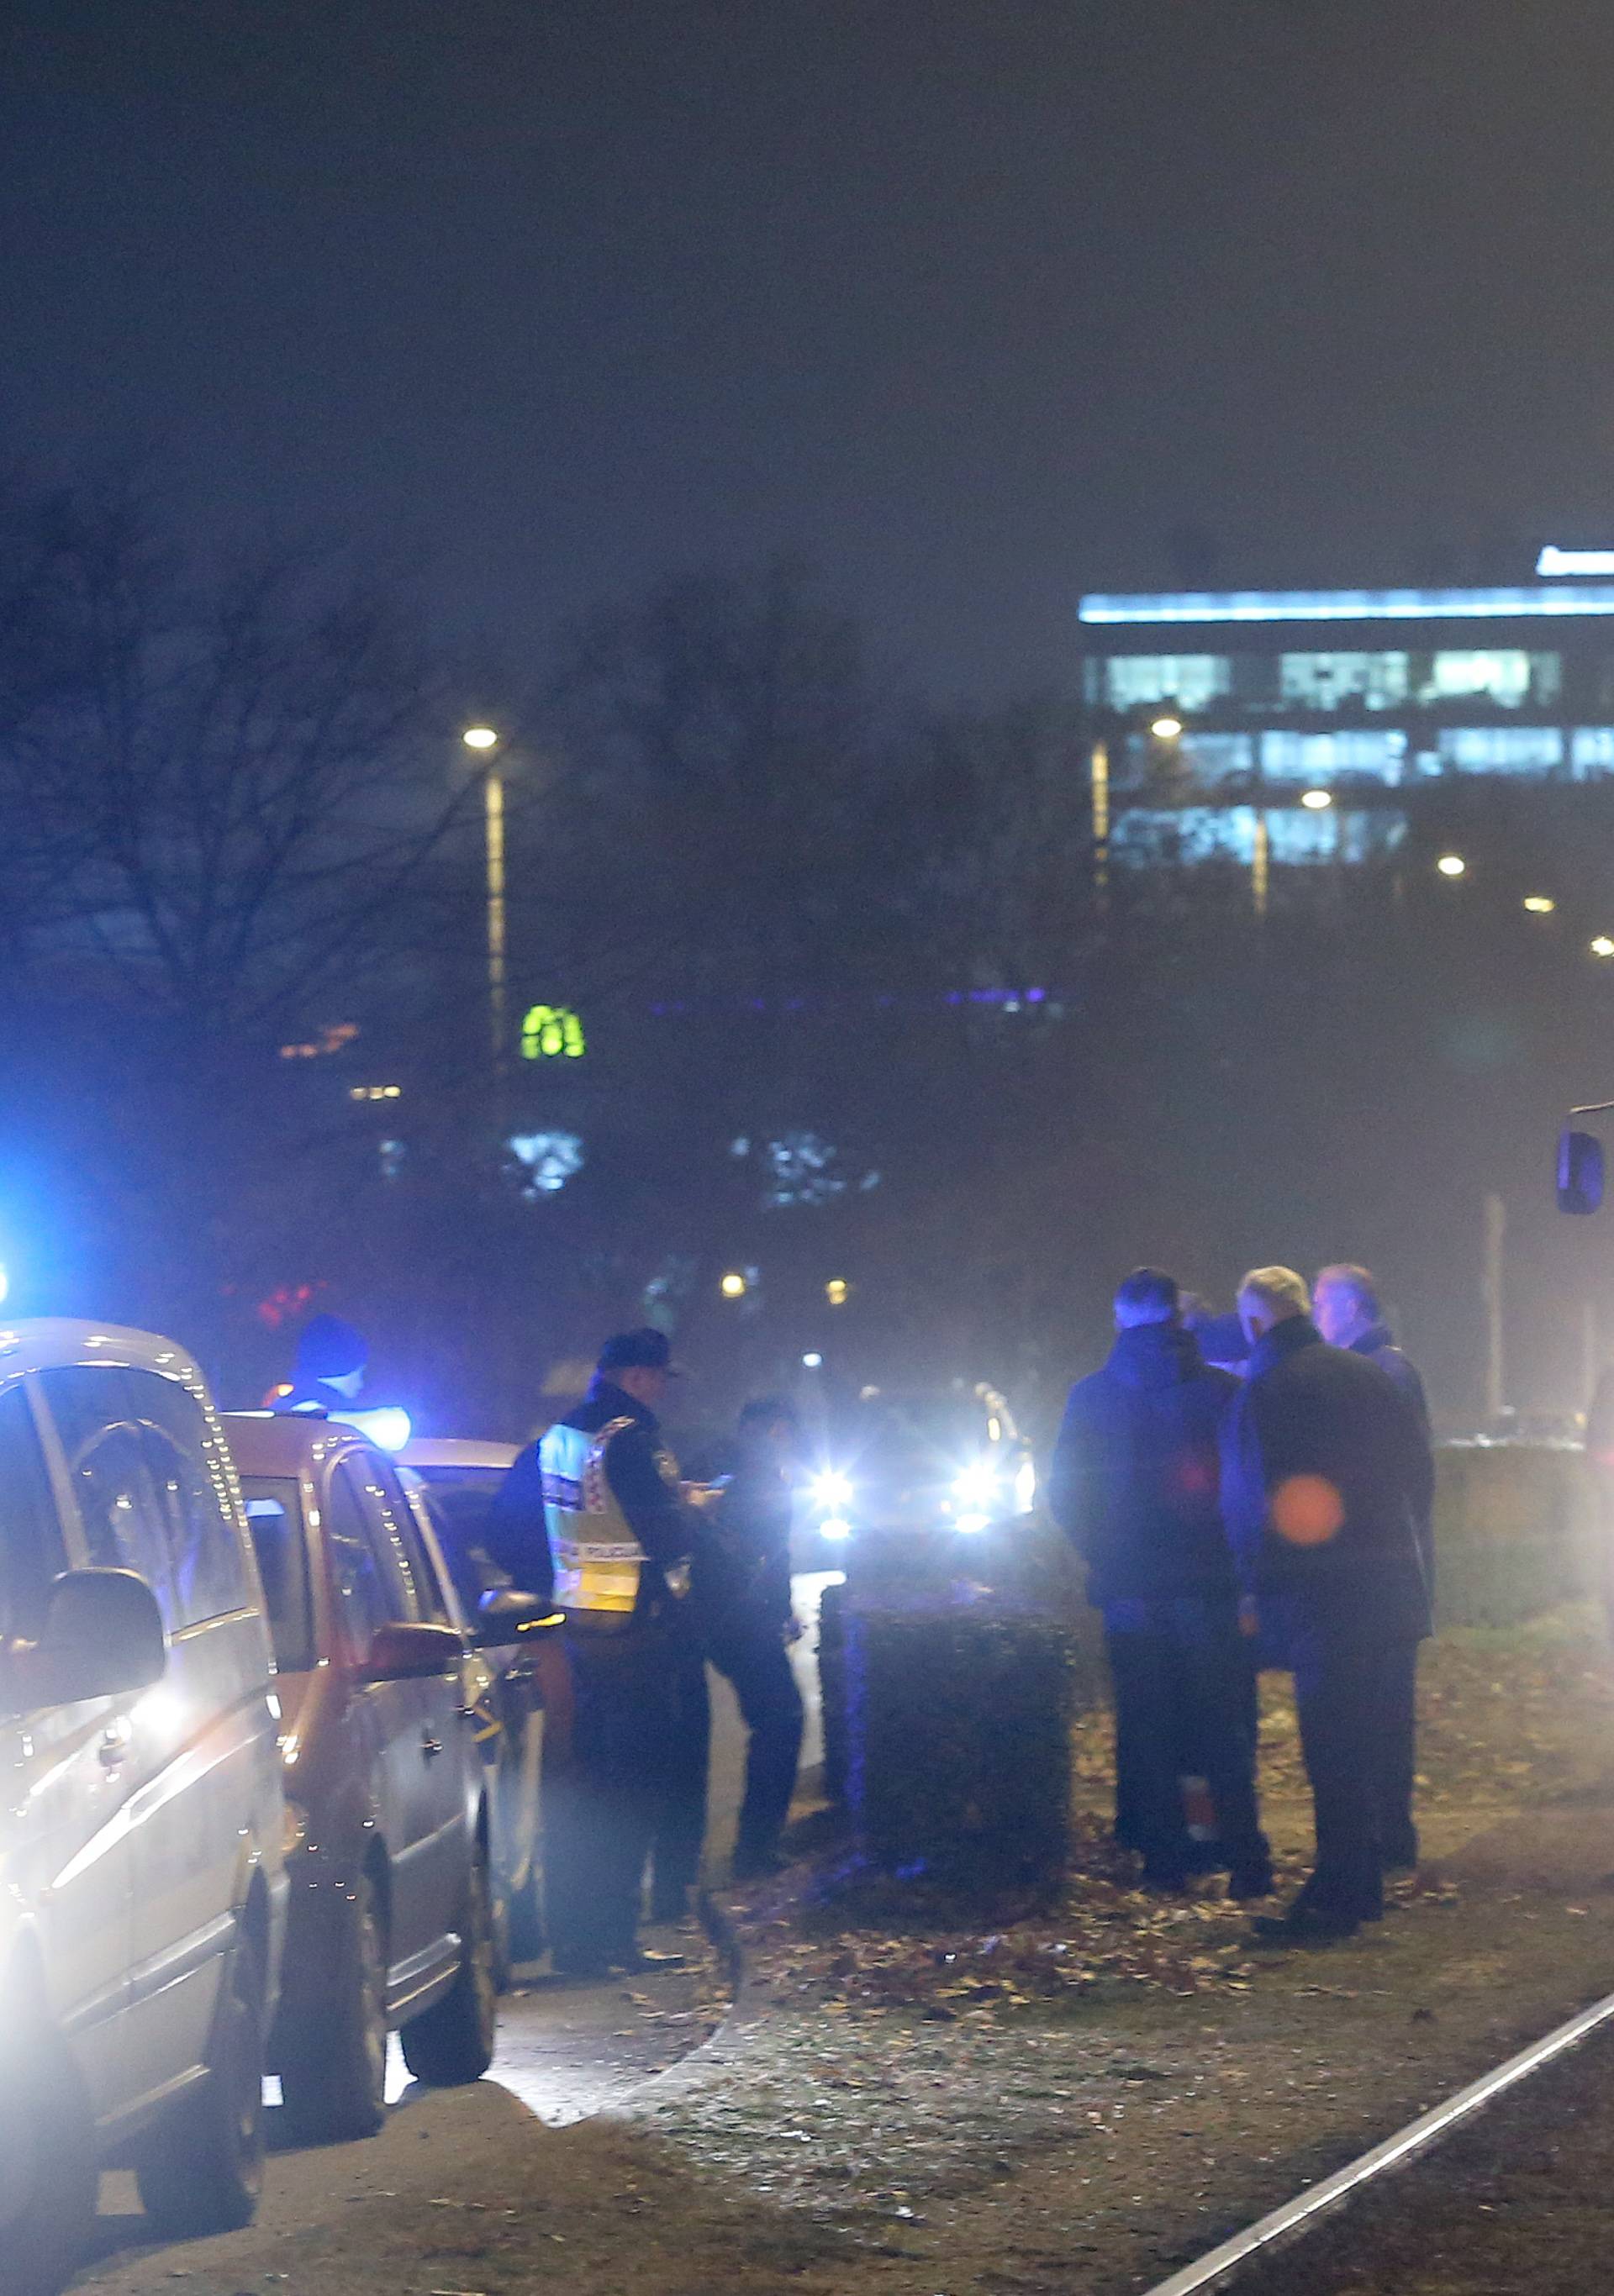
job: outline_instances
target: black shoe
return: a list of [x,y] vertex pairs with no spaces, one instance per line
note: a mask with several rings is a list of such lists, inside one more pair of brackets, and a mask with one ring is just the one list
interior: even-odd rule
[[1219,1841],[1211,1840],[1203,1841],[1190,1841],[1183,1860],[1186,1871],[1192,1874],[1209,1874],[1229,1871],[1231,1863],[1227,1849]]
[[1251,1925],[1255,1939],[1264,1944],[1302,1948],[1329,1945],[1355,1936],[1359,1927],[1358,1916],[1300,1898],[1281,1915],[1257,1915]]
[[1274,1875],[1270,1864],[1232,1868],[1230,1877],[1227,1893],[1230,1898],[1242,1902],[1249,1901],[1270,1896],[1274,1890]]
[[1182,1894],[1189,1886],[1189,1874],[1180,1867],[1160,1867],[1145,1865],[1139,1884],[1143,1890],[1154,1894],[1172,1895]]
[[630,1954],[613,1957],[610,1966],[613,1971],[620,1973],[653,1975],[684,1968],[687,1957],[680,1952],[664,1952],[636,1948]]

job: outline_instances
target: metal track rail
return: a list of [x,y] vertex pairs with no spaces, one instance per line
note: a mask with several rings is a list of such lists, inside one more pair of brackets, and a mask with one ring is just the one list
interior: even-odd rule
[[1423,2154],[1462,2123],[1614,2020],[1614,1994],[1600,2000],[1338,2170],[1147,2292],[1147,2296],[1205,2296],[1225,2286],[1248,2264],[1269,2254],[1341,2208],[1380,2177]]

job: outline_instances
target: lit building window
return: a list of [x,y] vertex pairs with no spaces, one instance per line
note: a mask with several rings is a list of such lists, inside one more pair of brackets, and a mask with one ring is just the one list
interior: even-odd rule
[[1576,778],[1589,778],[1614,771],[1614,727],[1577,727],[1571,734],[1571,769]]
[[1190,712],[1204,709],[1231,689],[1231,666],[1226,656],[1212,655],[1116,657],[1108,663],[1108,697],[1111,707],[1122,710],[1170,701]]
[[1406,701],[1409,679],[1408,655],[1404,652],[1298,652],[1282,654],[1280,666],[1280,694],[1283,702],[1306,709],[1330,709],[1350,704],[1373,709],[1392,708]]
[[1394,786],[1401,781],[1405,765],[1406,738],[1400,730],[1352,731],[1314,734],[1273,730],[1261,735],[1261,772],[1268,780],[1323,785],[1339,775],[1359,775]]
[[1394,852],[1404,840],[1405,820],[1381,809],[1342,810],[1337,806],[1319,811],[1273,806],[1259,816],[1256,808],[1244,806],[1126,810],[1118,820],[1112,839],[1111,857],[1126,865],[1194,867],[1218,861],[1251,868],[1257,850],[1257,819],[1265,818],[1271,864],[1300,865],[1338,860],[1355,866]]
[[1205,734],[1190,732],[1182,740],[1180,757],[1191,772],[1204,780],[1223,780],[1250,775],[1255,767],[1254,738],[1248,734]]
[[1420,687],[1419,700],[1429,702],[1483,695],[1504,707],[1519,707],[1530,693],[1530,657],[1524,650],[1503,649],[1475,652],[1444,651],[1434,654],[1429,674]]
[[1563,744],[1560,730],[1547,727],[1513,726],[1448,728],[1441,734],[1440,754],[1447,767],[1460,772],[1539,773],[1552,770],[1562,764]]

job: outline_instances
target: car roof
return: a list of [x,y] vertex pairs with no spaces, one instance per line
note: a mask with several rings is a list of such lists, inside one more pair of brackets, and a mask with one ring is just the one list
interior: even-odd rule
[[106,1365],[144,1371],[178,1382],[200,1397],[206,1395],[206,1383],[189,1352],[174,1341],[157,1334],[97,1321],[65,1318],[37,1318],[0,1325],[0,1382],[26,1374],[65,1367]]
[[238,1471],[244,1475],[309,1475],[331,1457],[350,1449],[378,1456],[375,1446],[358,1430],[346,1423],[312,1414],[243,1412],[224,1414],[224,1428]]
[[477,1439],[413,1438],[397,1456],[401,1464],[417,1469],[457,1467],[491,1469],[506,1469],[519,1455],[517,1446]]

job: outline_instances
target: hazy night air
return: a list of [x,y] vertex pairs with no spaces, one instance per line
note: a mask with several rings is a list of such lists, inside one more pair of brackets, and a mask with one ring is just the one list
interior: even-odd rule
[[1322,0],[941,0],[915,10],[831,3],[425,5],[14,0],[0,71],[7,316],[0,410],[13,453],[149,453],[205,531],[258,519],[347,536],[362,556],[416,567],[442,627],[531,646],[597,594],[638,589],[671,566],[808,552],[918,685],[991,693],[1065,679],[1079,589],[1348,580],[1508,579],[1531,540],[1605,540],[1614,422],[1607,378],[1614,158],[1605,130],[1614,16],[1585,0],[1474,0],[1446,9]]

